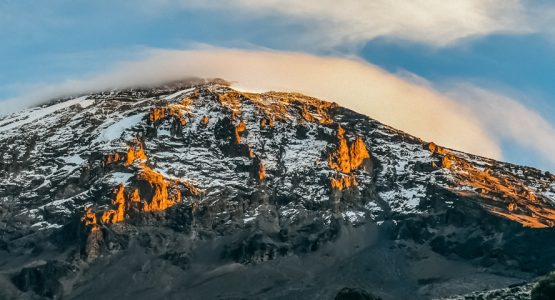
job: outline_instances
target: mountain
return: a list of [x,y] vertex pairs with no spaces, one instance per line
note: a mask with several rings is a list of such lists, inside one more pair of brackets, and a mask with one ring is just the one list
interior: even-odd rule
[[529,282],[555,268],[555,176],[547,172],[472,155],[421,140],[338,105],[296,93],[267,92],[261,94],[235,91],[224,80],[200,80],[193,79],[152,87],[108,91],[59,100],[0,119],[0,299],[335,299],[372,299],[430,299],[448,297]]

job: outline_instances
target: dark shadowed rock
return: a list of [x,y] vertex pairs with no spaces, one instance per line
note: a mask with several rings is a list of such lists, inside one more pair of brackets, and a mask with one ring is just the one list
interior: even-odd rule
[[47,263],[37,266],[24,268],[16,275],[12,277],[13,283],[21,290],[25,292],[32,291],[38,295],[53,299],[61,299],[64,292],[62,284],[59,281],[60,278],[69,274],[71,269],[68,265],[54,261],[48,261]]
[[381,298],[374,296],[371,294],[361,289],[353,288],[346,288],[348,287],[341,289],[335,298],[335,300],[381,300]]

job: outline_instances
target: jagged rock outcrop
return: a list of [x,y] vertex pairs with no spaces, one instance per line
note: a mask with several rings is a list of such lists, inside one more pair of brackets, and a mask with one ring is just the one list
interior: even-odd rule
[[12,279],[13,283],[21,290],[25,292],[31,291],[42,297],[49,299],[62,299],[64,294],[64,288],[59,279],[64,276],[68,275],[72,271],[70,266],[57,262],[49,261],[45,263],[37,266],[24,268],[16,275]]
[[252,157],[252,153],[250,148],[245,144],[241,142],[241,136],[246,132],[246,126],[244,122],[240,121],[238,125],[234,125],[232,119],[227,116],[217,122],[215,128],[215,137],[218,139],[224,140],[224,143],[220,146],[223,152],[227,155],[233,156],[237,156]]
[[187,120],[182,111],[187,108],[187,106],[191,101],[187,98],[178,103],[175,103],[167,105],[162,106],[158,106],[150,109],[149,113],[148,118],[149,123],[156,126],[165,120],[171,119],[172,123],[176,123],[184,127],[187,123]]
[[[354,142],[350,146],[349,150],[350,158],[351,170],[355,170],[365,163],[370,162],[371,157],[369,153],[364,142],[361,137],[357,136]],[[366,169],[371,172],[370,168],[366,164]]]
[[[128,192],[122,182],[114,191],[114,198],[111,203],[113,208],[103,211],[100,218],[101,222],[105,224],[112,224],[122,222],[128,217],[129,213],[136,212],[160,212],[182,202],[182,190],[186,192],[190,196],[200,196],[201,191],[188,181],[183,180],[169,179],[142,163],[139,168],[136,178],[135,185],[127,187]],[[82,219],[85,225],[91,227],[91,232],[95,232],[95,230],[98,226],[96,215],[89,207]]]
[[373,295],[361,289],[351,288],[342,288],[338,293],[334,299],[337,300],[381,300],[381,298]]
[[237,144],[241,144],[241,136],[246,130],[246,124],[242,121],[241,120],[237,126],[235,126],[235,143]]
[[209,121],[208,115],[207,117],[205,114],[201,120],[201,124],[206,125],[208,125]]
[[109,154],[105,160],[105,164],[109,165],[114,163],[123,162],[127,167],[137,160],[146,160],[148,159],[144,151],[143,146],[143,142],[136,138],[128,144],[128,148],[126,154],[121,154],[117,152],[114,154]]
[[256,174],[259,181],[264,181],[266,177],[266,175],[263,161],[257,158],[255,158],[254,163],[255,166],[257,166],[257,174]]
[[338,142],[337,149],[333,152],[332,152],[328,158],[328,164],[331,169],[334,169],[343,173],[348,174],[357,169],[366,161],[370,160],[370,155],[363,140],[359,136],[349,145],[345,137],[345,131],[340,125],[337,130],[337,136]]
[[352,175],[339,175],[335,175],[330,179],[332,188],[335,189],[342,190],[357,186],[357,183],[356,178]]
[[84,215],[81,219],[86,227],[87,225],[86,234],[86,239],[84,247],[84,251],[85,259],[90,262],[97,258],[101,253],[101,249],[103,241],[103,234],[97,220],[96,214],[89,208],[87,208]]

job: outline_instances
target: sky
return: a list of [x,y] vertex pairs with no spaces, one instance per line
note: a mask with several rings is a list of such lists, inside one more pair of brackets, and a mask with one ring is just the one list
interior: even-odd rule
[[464,151],[514,163],[555,171],[555,38],[555,5],[549,1],[495,0],[414,0],[410,1],[372,0],[304,0],[158,0],[86,1],[54,0],[48,1],[0,0],[0,115],[13,113],[56,97],[111,88],[150,84],[192,76],[219,77],[232,81],[239,88],[259,91],[272,90],[298,91],[335,102],[426,140]]

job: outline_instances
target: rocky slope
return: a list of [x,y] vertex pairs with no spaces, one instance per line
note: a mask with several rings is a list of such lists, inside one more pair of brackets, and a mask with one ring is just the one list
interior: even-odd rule
[[150,88],[110,91],[61,100],[0,119],[0,298],[55,299],[96,298],[287,299],[332,298],[345,287],[365,290],[384,299],[429,299],[504,287],[534,278],[555,268],[555,175],[535,169],[504,163],[448,149],[411,136],[332,103],[298,94],[272,92],[260,94],[235,91],[222,81],[191,80]]

